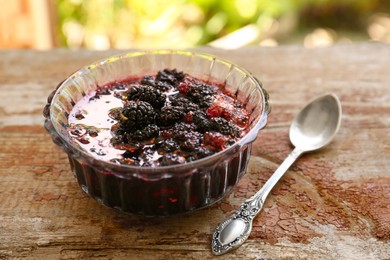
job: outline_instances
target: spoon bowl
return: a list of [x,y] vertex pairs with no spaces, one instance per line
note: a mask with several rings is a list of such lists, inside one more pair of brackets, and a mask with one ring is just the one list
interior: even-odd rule
[[252,222],[263,206],[268,194],[288,169],[302,153],[319,149],[326,145],[331,141],[338,131],[341,123],[341,116],[342,114],[340,100],[333,94],[327,94],[316,99],[311,102],[296,116],[291,125],[289,134],[291,142],[295,147],[293,150],[259,191],[249,199],[245,201],[235,213],[220,223],[216,228],[212,237],[212,252],[216,255],[220,255],[236,248],[243,244],[249,236],[252,228]]
[[294,146],[306,152],[319,149],[326,145],[331,141],[338,131],[341,123],[341,105],[339,99],[333,94],[327,94],[316,99],[311,102],[296,116],[291,125],[289,134],[291,142]]

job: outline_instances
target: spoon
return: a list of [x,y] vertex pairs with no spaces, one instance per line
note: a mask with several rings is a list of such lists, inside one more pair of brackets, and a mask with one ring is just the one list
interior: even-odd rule
[[341,123],[341,104],[337,97],[333,94],[327,94],[314,100],[304,107],[302,111],[296,116],[291,125],[289,135],[291,142],[295,147],[293,150],[274,173],[257,193],[249,199],[245,201],[233,215],[226,219],[217,226],[213,234],[211,246],[214,255],[221,255],[238,247],[244,243],[249,236],[252,228],[252,222],[255,217],[260,211],[269,193],[275,185],[288,169],[302,153],[316,150],[323,147],[329,143],[338,131]]

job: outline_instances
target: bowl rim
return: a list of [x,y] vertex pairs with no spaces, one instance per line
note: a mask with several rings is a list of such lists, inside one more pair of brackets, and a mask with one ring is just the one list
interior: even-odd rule
[[[268,92],[263,88],[263,84],[250,72],[246,69],[226,59],[221,58],[211,54],[203,52],[184,50],[175,50],[165,49],[163,50],[155,50],[133,51],[122,54],[113,55],[99,60],[84,66],[75,71],[59,84],[48,106],[52,107],[63,86],[76,77],[78,77],[92,69],[103,66],[108,62],[116,61],[125,58],[129,58],[146,55],[178,55],[195,56],[206,59],[210,59],[214,62],[217,60],[231,65],[230,71],[235,68],[246,74],[244,78],[250,78],[256,85],[257,89],[259,89],[262,95],[262,110],[259,119],[253,127],[242,137],[232,145],[210,156],[181,164],[162,166],[137,166],[124,164],[120,164],[109,161],[102,160],[92,155],[75,143],[69,136],[65,136],[57,129],[56,124],[53,124],[53,129],[56,133],[66,145],[74,149],[84,157],[93,166],[97,166],[96,161],[108,168],[120,168],[122,173],[112,172],[116,175],[138,172],[159,173],[163,173],[160,171],[167,171],[171,170],[176,171],[180,169],[194,169],[198,167],[210,163],[226,154],[232,153],[235,154],[240,147],[252,143],[256,138],[260,130],[265,127],[270,110],[270,106],[268,102]],[[52,121],[53,113],[51,108],[48,120]]]

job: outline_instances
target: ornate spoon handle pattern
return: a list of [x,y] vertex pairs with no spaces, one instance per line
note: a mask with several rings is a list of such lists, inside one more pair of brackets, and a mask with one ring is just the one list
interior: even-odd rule
[[270,178],[258,192],[252,197],[244,202],[237,211],[237,212],[219,224],[215,230],[212,237],[212,252],[216,255],[220,255],[238,247],[245,242],[251,233],[253,220],[262,208],[265,200],[271,190],[287,170],[302,153],[303,151],[297,148],[295,148],[284,161]]

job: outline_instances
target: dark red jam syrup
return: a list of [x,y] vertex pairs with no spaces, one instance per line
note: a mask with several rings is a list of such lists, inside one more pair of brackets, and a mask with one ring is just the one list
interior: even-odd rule
[[204,81],[178,71],[166,69],[155,74],[137,78],[132,78],[98,87],[96,91],[87,95],[75,105],[69,116],[68,123],[68,129],[70,136],[92,155],[98,158],[120,164],[125,164],[137,166],[163,166],[186,163],[212,155],[232,145],[245,134],[249,120],[249,115],[241,103],[225,90],[224,86]]

